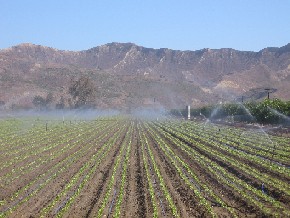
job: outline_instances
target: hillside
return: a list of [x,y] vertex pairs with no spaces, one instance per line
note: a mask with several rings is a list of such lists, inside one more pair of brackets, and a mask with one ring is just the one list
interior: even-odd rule
[[189,104],[193,107],[216,102],[230,100],[243,96],[245,100],[264,98],[267,94],[264,88],[271,88],[271,97],[276,97],[286,100],[290,100],[290,44],[279,48],[266,48],[258,52],[246,51],[238,51],[230,48],[220,49],[205,49],[194,51],[181,51],[164,48],[158,49],[145,48],[131,43],[112,43],[82,51],[65,51],[43,46],[26,43],[0,50],[0,106],[7,109],[16,108],[33,108],[32,100],[37,95],[45,97],[49,92],[54,96],[51,108],[63,98],[67,107],[67,101],[70,97],[68,93],[68,88],[71,82],[82,76],[89,77],[97,88],[95,103],[99,108],[129,109],[139,107],[150,107],[179,108]]

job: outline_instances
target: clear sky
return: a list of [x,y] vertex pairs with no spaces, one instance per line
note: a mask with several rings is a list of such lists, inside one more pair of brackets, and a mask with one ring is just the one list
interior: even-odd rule
[[233,48],[239,50],[246,50],[257,51],[266,47],[280,47],[290,42],[290,0],[0,0],[0,49],[26,42],[67,50],[83,50],[100,45],[112,42],[131,42],[145,47],[156,48],[168,48],[182,50],[196,50],[204,48]]

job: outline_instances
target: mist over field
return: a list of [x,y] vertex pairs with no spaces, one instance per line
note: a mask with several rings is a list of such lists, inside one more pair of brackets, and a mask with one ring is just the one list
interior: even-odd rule
[[290,1],[239,1],[225,0],[215,1],[187,0],[166,2],[153,0],[139,1],[55,1],[30,1],[3,1],[0,10],[0,218],[20,217],[27,218],[75,217],[80,218],[147,218],[170,217],[174,218],[205,217],[290,217],[290,42],[289,13]]

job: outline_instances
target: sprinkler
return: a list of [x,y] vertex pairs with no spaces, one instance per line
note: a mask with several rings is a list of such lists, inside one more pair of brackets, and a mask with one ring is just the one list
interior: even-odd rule
[[265,193],[265,187],[264,183],[262,183],[261,188],[262,192]]

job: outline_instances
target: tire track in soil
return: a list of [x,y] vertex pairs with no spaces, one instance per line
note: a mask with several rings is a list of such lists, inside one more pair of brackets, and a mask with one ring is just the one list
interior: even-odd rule
[[[164,198],[162,190],[161,192],[161,188],[158,184],[155,179],[157,176],[154,169],[151,158],[150,157],[148,149],[148,146],[145,141],[145,137],[143,133],[143,129],[142,124],[143,121],[139,120],[138,125],[139,126],[138,131],[138,135],[140,143],[139,151],[140,155],[140,163],[141,167],[144,177],[144,186],[146,191],[145,194],[144,192],[147,205],[147,214],[152,216],[154,214],[155,208],[158,216],[165,216],[165,210],[167,209],[167,205],[164,205]],[[150,191],[149,192],[151,186],[152,187],[154,192],[154,194],[153,198],[155,199],[152,199]],[[147,176],[147,169],[149,174],[149,179]],[[154,209],[154,207],[153,202],[154,203],[156,204]],[[142,159],[145,158],[145,160]]]
[[[207,152],[202,150],[196,146],[192,145],[191,143],[171,132],[161,127],[161,128],[172,136],[178,139],[184,143],[191,148],[194,149],[202,155],[206,157],[212,161],[216,163],[231,173],[238,178],[244,181],[249,184],[253,187],[257,189],[261,189],[261,185],[264,181],[259,181],[258,179],[254,178],[250,175],[246,174],[242,171],[218,159],[218,158],[208,154]],[[251,162],[251,161],[241,158],[217,148],[206,142],[201,142],[205,145],[215,150],[216,150],[226,156],[228,156],[249,165],[249,166],[254,167],[259,171],[263,173],[266,173],[280,180],[284,181],[288,181],[287,178],[286,178],[279,174],[265,169],[264,167]],[[287,196],[279,191],[276,191],[273,186],[271,189],[268,189],[268,195],[269,195],[273,198],[287,205],[290,199],[290,196]],[[196,140],[195,137],[194,140]]]
[[[239,215],[239,217],[243,217],[246,214],[250,215],[260,213],[252,205],[248,205],[239,195],[229,187],[223,185],[209,172],[201,169],[205,168],[202,166],[186,153],[168,139],[160,135],[163,139],[171,148],[185,163],[189,165],[192,170],[196,173],[201,182],[205,184],[212,189],[215,194],[221,199],[230,207],[234,208]],[[213,209],[218,213],[222,213],[225,215],[223,210],[219,208],[219,204],[213,200],[206,197],[207,200],[211,202],[212,206],[216,208]]]
[[[72,136],[72,133],[67,129],[62,129],[61,132],[52,132],[44,138],[39,138],[38,134],[36,132],[31,138],[30,136],[29,140],[33,141],[33,145],[38,144],[34,147],[29,149],[22,153],[20,154],[22,155],[26,155],[30,152],[36,151],[38,152],[34,154],[19,161],[0,170],[3,175],[11,171],[11,167],[13,169],[17,168],[16,169],[26,165],[27,161],[29,163],[33,161],[35,159],[33,158],[38,159],[41,155],[45,155],[46,153],[50,153],[55,150],[59,149],[59,147],[63,146],[62,143],[59,144],[54,147],[44,151],[41,151],[41,148],[48,145],[49,144],[53,144],[57,142],[61,142],[65,137],[65,133],[69,132]],[[21,144],[18,149],[20,149],[23,147],[27,146],[27,142],[25,141],[22,146]],[[72,139],[67,143],[71,143],[74,139]],[[78,129],[74,128],[76,129],[72,129],[72,131],[76,131]],[[22,140],[26,140],[27,137],[28,136],[24,136],[26,137]],[[7,157],[9,161],[10,159],[11,161],[11,157]],[[14,155],[12,159],[12,160],[15,159]],[[37,137],[35,138],[37,139],[33,138],[32,137]],[[51,141],[46,141],[46,140],[50,140]]]
[[[162,189],[160,181],[158,177],[157,173],[154,168],[153,162],[150,155],[149,150],[149,144],[145,143],[144,144],[144,155],[146,156],[148,169],[149,169],[149,173],[151,178],[150,181],[152,185],[155,192],[155,198],[157,206],[157,210],[158,216],[167,217],[173,217],[173,216],[169,203],[166,199],[166,197],[163,190]],[[158,169],[163,176],[162,171],[161,171],[159,163],[154,159],[156,166],[157,164]],[[146,137],[147,141],[150,140],[145,135],[144,138]],[[151,151],[154,156],[154,151],[151,150]],[[164,176],[163,179],[164,181]],[[166,188],[167,190],[167,185]],[[153,214],[153,209],[152,212]]]
[[140,156],[140,152],[139,150],[140,144],[137,126],[137,122],[138,121],[134,120],[131,146],[132,146],[130,158],[128,164],[129,162],[128,172],[126,178],[126,188],[121,211],[121,217],[147,217],[147,211],[145,198],[144,194],[145,192],[145,188],[143,182],[143,177],[141,169]]
[[[216,163],[231,173],[236,177],[246,182],[246,183],[259,190],[261,189],[261,184],[264,182],[258,180],[250,175],[246,174],[242,171],[238,169],[237,169],[233,166],[220,160],[216,157],[210,155],[195,146],[194,146],[187,142],[188,143],[186,144],[192,148],[194,147],[198,152],[212,161]],[[290,197],[283,194],[283,193],[276,191],[273,189],[268,189],[268,195],[269,195],[275,199],[287,205],[290,199]],[[251,162],[247,162],[243,160],[239,160],[247,164],[248,164],[253,167],[253,166],[261,172],[266,173],[273,175],[273,173],[269,171],[264,172],[264,171],[260,169],[258,165],[252,164]],[[231,158],[235,158],[234,156],[230,155],[224,151],[220,151],[223,155],[227,155],[233,157]],[[277,179],[279,179],[284,178],[285,179],[287,178],[281,177]],[[248,210],[248,209],[249,208],[245,209]]]
[[[223,191],[227,191],[227,197],[230,199],[234,200],[235,204],[234,208],[242,214],[242,216],[246,213],[249,215],[253,214],[257,214],[261,216],[263,216],[263,215],[260,210],[252,205],[251,205],[244,199],[239,196],[237,192],[233,190],[229,187],[225,186],[215,179],[213,175],[209,172],[204,171],[201,173],[206,175],[207,176],[202,180],[207,181],[205,178],[206,178],[210,179],[208,181],[213,181],[212,185],[216,184],[220,186],[222,190]],[[172,136],[178,139],[184,143],[191,148],[195,150],[202,155],[206,157],[210,160],[216,163],[231,173],[238,178],[242,179],[243,180],[254,187],[253,185],[251,184],[255,184],[255,182],[251,177],[247,177],[242,171],[239,171],[231,166],[221,161],[216,157],[210,155],[205,151],[202,150],[196,146],[195,146],[186,140],[167,130],[161,127],[161,128]],[[204,144],[214,149],[216,149],[211,145],[206,143]],[[183,159],[185,160],[189,160],[192,158],[188,157]],[[225,152],[221,152],[225,155],[227,155],[227,153]],[[257,186],[259,187],[255,187],[255,188],[259,189],[261,187]],[[218,192],[216,194],[219,196]],[[232,202],[233,204],[233,201],[229,201]]]
[[[51,200],[63,189],[66,183],[68,183],[75,173],[77,173],[79,168],[81,168],[82,164],[81,161],[73,166],[74,170],[72,170],[66,169],[66,170],[62,172],[63,173],[57,177],[62,176],[61,180],[58,178],[51,181],[44,187],[35,195],[30,198],[27,203],[24,204],[19,206],[19,208],[14,211],[14,214],[19,214],[17,215],[23,214],[23,212],[31,214],[39,213],[41,209],[42,208]],[[37,210],[37,212],[32,212],[33,210]],[[82,162],[84,161],[86,160],[82,160]]]
[[[80,146],[78,144],[71,149],[66,149],[66,152],[63,153],[59,156],[53,159],[47,163],[45,164],[40,165],[38,168],[31,171],[25,174],[19,178],[9,184],[9,188],[10,192],[6,191],[5,192],[5,196],[10,196],[8,195],[14,192],[15,192],[20,189],[32,179],[30,178],[36,178],[40,175],[47,170],[48,170],[53,167],[56,163],[60,162],[63,158],[75,152],[79,149]],[[76,139],[74,136],[68,143],[73,143]],[[29,163],[33,161],[32,157],[28,159]],[[50,151],[46,151],[46,153],[50,153]],[[95,139],[92,138],[90,141]],[[58,139],[56,140],[60,140],[61,141],[62,140]],[[47,154],[46,157],[48,157]],[[14,167],[17,168],[17,166]],[[88,140],[87,143],[89,142]],[[63,147],[63,142],[62,145]]]
[[192,190],[190,190],[178,174],[178,173],[172,164],[168,161],[166,156],[160,148],[158,148],[158,143],[145,127],[143,128],[147,135],[148,141],[154,149],[152,149],[154,155],[160,167],[161,172],[164,170],[165,173],[162,173],[167,186],[168,186],[173,198],[175,203],[178,207],[178,211],[181,213],[181,217],[206,217],[205,209],[201,208],[196,209],[199,203],[195,200],[196,198]]
[[[115,146],[117,147],[116,151],[114,153],[113,157],[109,159],[111,160],[109,165],[107,167],[103,176],[102,181],[98,186],[95,192],[94,193],[94,197],[89,205],[89,208],[84,217],[89,218],[92,213],[99,200],[103,190],[106,190],[105,184],[106,184],[108,178],[116,157],[119,152],[121,148],[121,146],[125,138],[126,134],[127,131],[129,127],[126,127],[128,128],[124,131],[122,136],[120,140],[118,140],[118,144],[114,145]],[[106,159],[108,159],[107,157]]]
[[[134,181],[135,171],[136,171],[134,166],[136,165],[135,161],[136,161],[134,156],[135,154],[135,146],[136,136],[134,131],[135,131],[133,123],[131,121],[132,130],[132,134],[130,134],[131,142],[131,150],[128,161],[127,166],[125,182],[123,190],[123,198],[122,203],[120,207],[120,211],[121,217],[136,217],[137,209],[136,205],[137,199],[135,194],[137,189],[136,185]],[[111,208],[112,206],[112,211],[110,215],[108,215],[108,217],[112,217],[115,209],[115,207],[112,203]],[[116,194],[115,201],[116,201],[119,196],[119,194],[120,188],[116,188],[117,192],[116,190],[117,196]],[[122,171],[123,170],[120,170],[120,171],[118,176],[121,181]],[[120,169],[121,169],[123,168],[121,163]]]
[[[106,168],[107,168],[103,174],[100,184],[97,188],[96,190],[98,191],[94,192],[94,196],[95,196],[90,204],[89,209],[85,215],[85,216],[83,217],[88,218],[92,212],[93,209],[95,205],[99,199],[100,196],[102,191],[103,191],[103,187],[105,183],[108,178],[110,169],[111,169],[114,162],[114,159],[112,159],[110,163]],[[118,152],[115,152],[113,157],[115,157],[117,153]]]
[[[198,139],[198,138],[187,135],[187,137],[190,137],[196,141],[199,141],[203,144],[222,154],[232,158],[236,160],[238,160],[250,166],[255,168],[259,171],[263,173],[266,173],[276,178],[285,182],[288,182],[289,178],[286,178],[285,175],[282,175],[277,172],[272,171],[265,167],[249,160],[243,157],[233,154],[222,149],[218,147],[214,146],[208,142]],[[181,138],[175,134],[165,129],[163,129],[173,136],[177,138],[185,143],[192,148],[196,148],[196,146],[192,146],[192,144],[184,139]],[[232,170],[234,174],[236,171],[233,167],[229,166],[228,165],[228,170],[230,171]],[[215,141],[216,143],[220,143],[219,141]],[[220,163],[223,163],[223,161],[220,161]],[[204,151],[199,151],[202,152],[206,152]],[[213,158],[212,156],[209,157]],[[181,133],[184,134],[184,133],[185,132]],[[207,153],[206,154],[209,156]]]
[[137,170],[136,169],[135,183],[136,181],[137,190],[137,194],[136,192],[137,198],[137,205],[138,203],[137,212],[137,216],[140,217],[148,217],[146,212],[147,210],[146,204],[146,200],[144,194],[145,192],[144,179],[143,175],[145,175],[144,172],[141,167],[140,148],[141,144],[140,143],[139,134],[137,134],[137,139],[136,146],[134,146],[136,150],[136,161],[135,165]]
[[[120,206],[120,217],[135,217],[136,211],[136,194],[135,196],[136,190],[135,183],[134,181],[135,169],[131,170],[132,164],[135,160],[132,150],[134,149],[134,145],[133,145],[135,141],[134,132],[136,135],[136,132],[134,128],[134,123],[131,119],[130,122],[130,129],[131,129],[128,140],[130,144],[131,145],[126,145],[127,147],[125,147],[123,157],[123,161],[120,162],[126,162],[125,161],[128,146],[132,147],[130,149],[129,157],[126,168],[126,173],[125,182],[123,188],[123,195],[122,202]],[[111,207],[112,209],[111,213],[108,214],[107,217],[113,217],[115,214],[117,199],[119,198],[122,180],[122,176],[124,164],[122,163],[119,167],[119,174],[117,177],[117,181],[121,181],[116,183],[115,189],[117,194],[113,199],[111,202]],[[113,205],[112,203],[113,201],[115,201]]]
[[[143,154],[141,140],[141,133],[138,128],[138,137],[139,147],[137,148],[138,154],[139,152],[140,166],[141,173],[140,177],[142,177],[143,181],[142,180],[145,193],[144,191],[143,195],[145,200],[146,215],[149,215],[146,217],[152,217],[152,215],[154,212],[154,210],[152,200],[149,191],[149,185],[148,180],[145,169],[143,158]],[[139,119],[138,122],[139,127],[141,122]],[[145,154],[144,154],[145,156],[147,155]],[[141,193],[140,193],[141,195],[143,194]],[[160,209],[158,208],[157,208],[158,210]],[[161,214],[160,211],[159,214]]]
[[[19,207],[14,213],[15,214],[21,214],[23,215],[22,211],[27,211],[27,214],[37,214],[39,213],[41,208],[45,206],[49,201],[53,199],[52,195],[53,196],[56,196],[58,192],[64,188],[66,182],[69,182],[71,177],[80,169],[83,163],[87,161],[88,157],[94,156],[93,155],[95,151],[92,150],[90,151],[86,149],[85,150],[86,155],[82,155],[81,159],[77,159],[79,160],[72,166],[64,171],[63,173],[56,178],[54,178],[58,180],[51,181],[36,195],[32,197],[29,201]],[[89,143],[89,142],[101,140],[103,143],[107,140],[109,136],[104,137],[106,138],[96,137],[92,134],[88,136],[87,140],[85,140],[80,144],[76,146],[80,149],[84,146],[81,144]],[[102,142],[98,143],[99,147],[101,147]],[[62,175],[63,176],[61,180],[60,178],[58,177]],[[50,192],[46,192],[49,188]],[[101,134],[102,136],[103,137],[103,134]],[[103,133],[103,131],[100,132]],[[49,195],[46,194],[49,193]],[[33,205],[33,207],[30,206]]]

